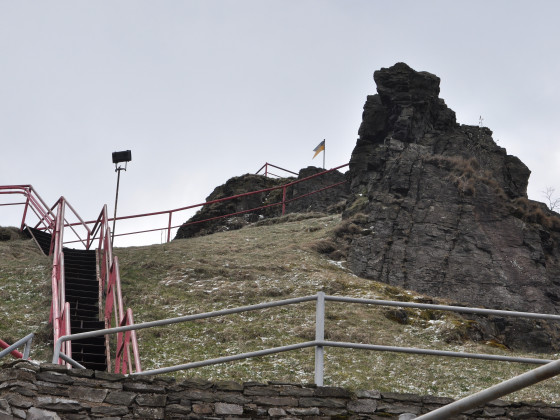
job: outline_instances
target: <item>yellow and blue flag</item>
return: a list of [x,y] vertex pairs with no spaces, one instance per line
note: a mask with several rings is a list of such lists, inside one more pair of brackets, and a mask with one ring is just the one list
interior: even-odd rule
[[320,152],[325,150],[325,140],[323,140],[313,151],[315,152],[315,156],[314,154],[313,159],[317,156]]

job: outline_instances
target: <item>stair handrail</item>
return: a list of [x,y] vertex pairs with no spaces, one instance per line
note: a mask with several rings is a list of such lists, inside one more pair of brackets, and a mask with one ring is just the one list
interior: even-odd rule
[[[62,197],[57,202],[57,209],[51,247],[53,259],[53,268],[51,277],[52,287],[51,321],[53,325],[53,335],[55,342],[59,337],[71,334],[70,321],[70,308],[65,298],[65,284],[63,244],[66,201]],[[67,341],[65,346],[61,352],[71,358],[71,342]],[[58,363],[62,363],[60,359]]]
[[[111,328],[111,319],[113,314],[116,326],[134,325],[132,311],[129,307],[125,313],[122,295],[118,257],[113,255],[111,239],[111,230],[109,226],[109,219],[106,205],[105,204],[95,224],[91,230],[92,234],[90,244],[95,241],[97,234],[99,234],[98,250],[99,254],[100,274],[100,287],[103,292],[102,294],[105,298],[105,307],[104,314],[105,328]],[[115,373],[127,372],[127,367],[132,373],[132,368],[131,359],[129,353],[129,348],[131,344],[133,349],[134,362],[137,372],[142,372],[139,354],[136,332],[132,333],[117,333],[117,348],[115,356]],[[110,370],[110,353],[107,351],[108,367]],[[106,336],[106,345],[109,349],[109,336]]]
[[22,203],[9,203],[3,205],[25,205],[24,209],[22,213],[22,218],[20,226],[20,229],[23,230],[26,224],[28,210],[31,209],[39,220],[34,227],[38,228],[43,223],[43,229],[52,231],[55,222],[56,216],[42,198],[33,187],[32,185],[7,185],[5,186],[0,186],[0,194],[20,194],[25,196],[26,201]]
[[[91,230],[88,225],[88,222],[85,222],[68,201],[62,195],[57,202],[51,207],[51,211],[59,205],[59,203],[63,203],[65,208],[69,208],[78,220],[78,222],[72,223],[68,222],[65,216],[63,219],[63,228],[69,227],[78,239],[79,240],[73,241],[66,242],[68,243],[80,242],[88,250],[91,240]],[[84,240],[76,230],[75,227],[77,226],[81,226],[85,229],[87,233],[87,237],[84,243]]]

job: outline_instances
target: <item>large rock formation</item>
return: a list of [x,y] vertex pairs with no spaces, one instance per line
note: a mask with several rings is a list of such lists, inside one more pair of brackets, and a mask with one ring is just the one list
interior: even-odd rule
[[[559,221],[556,213],[549,211],[545,205],[528,200],[526,192],[530,171],[520,160],[495,143],[489,128],[456,124],[455,114],[439,96],[439,78],[429,73],[415,71],[402,62],[373,73],[378,93],[367,98],[358,140],[350,161],[351,187],[355,197],[347,203],[346,216],[359,212],[368,215],[362,227],[367,232],[352,240],[347,264],[357,275],[475,306],[524,311],[558,313],[560,306]],[[495,330],[512,346],[531,348],[558,347],[553,338],[558,335],[554,326],[533,329],[532,324],[504,322],[500,331]]]

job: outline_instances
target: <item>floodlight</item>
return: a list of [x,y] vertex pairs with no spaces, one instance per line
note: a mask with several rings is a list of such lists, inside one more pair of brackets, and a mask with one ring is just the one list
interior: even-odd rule
[[[114,210],[113,225],[111,241],[111,247],[113,246],[115,231],[115,226],[117,214],[118,195],[119,191],[120,178],[120,174],[122,170],[126,171],[127,167],[127,163],[131,161],[131,153],[130,149],[125,151],[113,152],[112,155],[112,161],[115,165],[115,170],[118,174],[117,179],[115,202]],[[124,162],[124,167],[118,165],[118,164]]]
[[113,152],[112,155],[112,163],[117,164],[121,162],[130,162],[131,160],[131,153],[130,149],[125,151]]

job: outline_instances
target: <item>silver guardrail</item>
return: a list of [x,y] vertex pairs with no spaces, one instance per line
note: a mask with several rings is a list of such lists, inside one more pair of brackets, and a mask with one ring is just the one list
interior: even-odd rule
[[548,364],[552,360],[530,358],[427,349],[330,341],[324,341],[325,317],[325,301],[424,309],[431,309],[474,314],[507,316],[560,321],[560,315],[544,314],[443,305],[356,298],[325,295],[322,291],[314,295],[277,301],[173,318],[148,322],[126,326],[69,335],[60,337],[55,344],[53,356],[53,364],[61,358],[73,366],[79,368],[84,368],[78,363],[60,352],[62,343],[71,340],[78,340],[91,337],[161,326],[233,314],[312,301],[316,301],[316,329],[315,340],[311,341],[224,357],[132,373],[131,376],[152,375],[166,373],[272,354],[310,347],[315,347],[315,383],[319,386],[323,386],[324,358],[324,347],[335,347],[417,354],[524,363],[537,364]]
[[25,360],[29,358],[30,350],[32,342],[34,335],[35,334],[31,333],[16,342],[0,352],[0,359],[9,354],[13,351],[18,349],[21,345],[25,344],[23,355],[23,359]]
[[443,305],[331,296],[319,291],[314,295],[204,313],[142,323],[133,325],[64,336],[59,338],[55,344],[53,364],[61,358],[73,366],[79,368],[85,368],[72,359],[60,353],[61,346],[66,341],[147,328],[167,325],[233,314],[312,301],[316,301],[316,329],[315,340],[311,341],[218,358],[132,373],[128,376],[140,376],[166,373],[261,356],[311,347],[315,347],[315,384],[323,387],[324,347],[335,347],[441,356],[537,364],[545,365],[428,413],[417,418],[423,420],[441,420],[483,404],[556,375],[560,374],[560,360],[556,361],[540,359],[425,349],[329,341],[324,340],[325,320],[325,301],[423,309],[429,309],[481,315],[495,315],[556,321],[560,321],[559,315],[499,310]]

